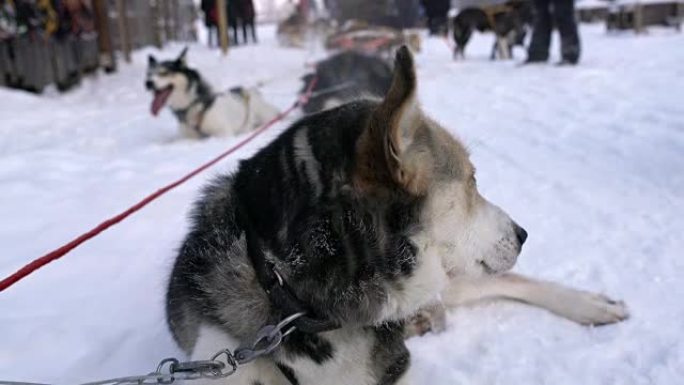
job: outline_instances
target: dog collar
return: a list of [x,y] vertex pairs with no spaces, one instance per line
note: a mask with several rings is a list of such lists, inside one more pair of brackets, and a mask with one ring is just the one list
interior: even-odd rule
[[260,241],[243,209],[238,209],[237,216],[243,227],[245,232],[247,254],[256,274],[259,284],[266,293],[273,308],[286,315],[300,313],[306,314],[291,322],[300,332],[313,334],[339,329],[340,325],[333,321],[321,318],[316,318],[312,311],[296,297],[294,292],[276,269],[275,265],[266,258]]

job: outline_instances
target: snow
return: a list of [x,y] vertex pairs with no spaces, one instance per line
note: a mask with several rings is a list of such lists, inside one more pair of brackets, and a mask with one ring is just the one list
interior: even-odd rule
[[[466,61],[455,62],[442,39],[428,39],[418,57],[420,96],[426,111],[460,136],[470,148],[482,193],[505,209],[531,233],[515,271],[606,294],[627,301],[633,317],[625,323],[599,328],[583,328],[537,309],[509,303],[484,304],[451,312],[446,333],[411,339],[413,384],[678,384],[684,376],[684,257],[684,64],[684,35],[654,28],[648,35],[605,34],[602,26],[582,26],[584,61],[576,68],[539,65],[519,67],[513,62],[489,62],[491,36],[475,35]],[[90,79],[70,94],[37,96],[0,89],[0,243],[3,247],[0,276],[10,274],[28,261],[65,242],[236,143],[240,137],[194,141],[178,139],[175,120],[168,111],[155,119],[149,113],[150,97],[142,87],[147,54],[153,49],[136,51],[131,65],[121,64],[119,73]],[[229,171],[287,126],[284,122],[224,162],[182,186],[75,251],[0,294],[0,379],[66,384],[150,372],[161,358],[181,355],[167,331],[163,312],[164,290],[169,269],[187,225],[186,214],[201,185],[214,174]],[[198,45],[191,46],[189,60],[220,89],[266,81],[263,91],[268,99],[285,109],[294,99],[305,63],[323,54],[319,51],[277,48],[272,27],[261,28],[262,45],[232,49],[227,59]],[[157,54],[162,57],[174,57],[182,47],[176,44]]]
[[576,3],[576,9],[611,8],[622,5],[629,5],[640,4],[644,5],[653,4],[676,4],[674,3],[684,4],[684,0],[612,0],[614,1],[606,0],[578,0]]

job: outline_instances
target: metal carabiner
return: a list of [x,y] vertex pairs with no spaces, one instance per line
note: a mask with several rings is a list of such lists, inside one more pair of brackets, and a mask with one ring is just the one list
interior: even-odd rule
[[300,312],[292,315],[284,319],[276,325],[267,325],[261,328],[257,333],[254,341],[251,347],[241,347],[235,350],[234,355],[237,363],[241,365],[252,361],[261,356],[271,354],[281,343],[283,338],[295,330],[295,327],[290,327],[284,334],[281,330],[298,318],[306,313]]

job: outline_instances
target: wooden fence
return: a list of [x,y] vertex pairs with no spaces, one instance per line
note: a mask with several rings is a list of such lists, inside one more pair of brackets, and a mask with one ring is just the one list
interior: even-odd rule
[[[196,41],[195,21],[198,13],[192,0],[81,0],[83,16],[89,18],[91,28],[81,28],[77,31],[71,25],[60,32],[50,32],[47,19],[37,28],[35,22],[25,23],[33,28],[22,28],[19,21],[12,30],[0,32],[0,86],[6,86],[40,93],[48,84],[55,84],[59,90],[65,90],[78,83],[84,74],[95,72],[99,67],[108,72],[116,71],[118,57],[129,62],[131,49],[152,45],[160,47],[170,41]],[[55,22],[59,23],[59,17],[53,17]],[[16,14],[18,20],[22,17]]]
[[633,30],[638,33],[643,32],[650,26],[658,26],[673,27],[680,30],[684,14],[684,0],[657,0],[641,1],[616,0],[612,1],[593,2],[588,7],[580,3],[577,12],[579,21],[588,22],[604,21],[608,30]]

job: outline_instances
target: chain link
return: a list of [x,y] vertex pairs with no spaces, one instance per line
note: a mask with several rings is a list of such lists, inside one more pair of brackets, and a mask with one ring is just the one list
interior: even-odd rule
[[224,349],[216,353],[208,360],[187,361],[183,362],[175,358],[166,358],[159,362],[155,371],[146,375],[124,377],[86,383],[81,385],[112,385],[135,384],[139,385],[148,384],[172,384],[178,380],[188,381],[202,379],[218,379],[227,377],[235,373],[239,366],[253,361],[257,358],[272,353],[282,342],[283,338],[295,330],[295,326],[287,327],[290,323],[304,315],[301,311],[286,318],[276,325],[266,325],[258,331],[251,346],[241,347],[232,352],[228,349]]

